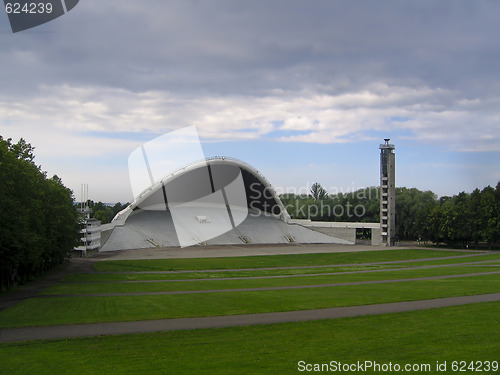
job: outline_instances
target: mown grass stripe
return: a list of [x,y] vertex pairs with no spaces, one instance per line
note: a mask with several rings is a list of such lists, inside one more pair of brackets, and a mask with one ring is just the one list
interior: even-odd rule
[[148,271],[178,271],[243,269],[287,267],[302,267],[339,264],[356,264],[370,262],[399,261],[406,261],[414,259],[441,258],[445,255],[452,257],[478,256],[488,253],[484,252],[479,253],[470,251],[463,255],[456,255],[464,251],[417,249],[390,249],[392,250],[333,253],[322,253],[275,255],[236,257],[206,258],[165,259],[121,260],[108,260],[95,263],[93,268],[97,271],[113,272]]
[[459,277],[443,279],[379,284],[372,284],[285,290],[195,294],[100,297],[57,298],[45,299],[30,299],[0,312],[0,327],[8,327],[83,323],[177,318],[184,317],[215,316],[316,309],[323,308],[374,304],[493,293],[500,293],[500,277],[496,275],[480,275],[472,277]]
[[37,296],[36,298],[48,298],[71,297],[95,297],[118,296],[131,296],[154,295],[196,294],[207,293],[218,293],[241,292],[267,291],[274,290],[301,289],[341,286],[361,285],[368,284],[378,284],[404,282],[410,282],[426,280],[433,280],[486,275],[500,274],[500,271],[493,271],[491,272],[471,273],[469,274],[434,276],[416,278],[412,278],[389,280],[384,280],[364,281],[326,284],[300,285],[282,286],[251,288],[227,289],[200,290],[178,291],[143,292],[102,293],[74,294],[64,294],[60,295],[56,294],[46,294]]

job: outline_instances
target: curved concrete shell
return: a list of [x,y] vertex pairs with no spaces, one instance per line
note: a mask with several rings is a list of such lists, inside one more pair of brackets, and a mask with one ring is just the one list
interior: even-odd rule
[[108,233],[103,236],[108,238],[101,251],[155,247],[179,246],[183,247],[202,244],[283,243],[293,242],[310,243],[353,243],[307,229],[299,225],[288,224],[289,216],[282,202],[266,178],[250,165],[235,159],[223,157],[217,157],[196,162],[174,172],[144,191],[124,210],[117,214],[108,228]]

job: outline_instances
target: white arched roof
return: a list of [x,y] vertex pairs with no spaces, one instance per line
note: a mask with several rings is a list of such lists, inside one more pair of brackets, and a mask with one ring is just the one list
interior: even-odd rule
[[248,174],[252,179],[261,184],[261,188],[265,190],[266,198],[272,200],[279,213],[273,215],[286,222],[290,217],[276,192],[267,179],[253,167],[246,163],[240,160],[232,158],[217,156],[194,162],[167,175],[138,195],[132,203],[128,207],[121,211],[113,218],[112,222],[113,226],[124,224],[130,214],[155,194],[156,194],[164,187],[178,179],[204,167],[209,166],[227,165],[236,167]]

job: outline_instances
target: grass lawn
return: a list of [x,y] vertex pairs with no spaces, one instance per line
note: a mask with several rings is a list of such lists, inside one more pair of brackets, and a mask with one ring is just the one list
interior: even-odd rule
[[[153,280],[204,279],[240,277],[254,277],[269,276],[292,275],[303,275],[321,273],[344,272],[383,269],[405,268],[432,265],[447,265],[486,261],[494,261],[490,264],[495,264],[494,260],[500,260],[500,253],[477,256],[472,255],[464,257],[449,259],[428,260],[424,261],[415,260],[411,262],[385,264],[361,265],[348,265],[344,266],[340,265],[328,265],[312,268],[262,269],[251,270],[249,269],[238,269],[230,271],[206,271],[184,272],[180,273],[165,271],[167,273],[155,273],[155,271],[142,271],[148,273],[140,273],[141,271],[135,271],[115,273],[109,273],[105,272],[99,273],[79,273],[71,274],[65,277],[64,281],[70,282],[89,281],[120,281]],[[141,267],[142,261],[136,260],[137,264],[135,265],[136,269]]]
[[219,292],[204,294],[154,295],[138,296],[78,297],[66,297],[38,299],[29,299],[10,308],[0,312],[0,327],[46,325],[137,320],[188,317],[230,315],[252,313],[299,310],[405,301],[500,292],[500,274],[433,280],[389,283],[370,285],[355,285],[287,290],[244,292]]
[[[45,290],[43,294],[47,295],[68,294],[103,293],[123,293],[181,291],[193,291],[272,287],[327,284],[338,283],[389,280],[408,278],[416,278],[433,276],[454,275],[475,273],[500,271],[500,266],[492,267],[472,266],[456,266],[407,270],[382,271],[362,273],[352,273],[336,275],[303,276],[261,279],[219,280],[201,280],[177,281],[173,280],[166,282],[125,282],[75,283],[60,283]],[[176,277],[183,277],[183,274],[177,274]]]
[[0,372],[7,374],[279,374],[298,374],[298,361],[309,363],[328,363],[332,361],[347,363],[374,361],[380,364],[430,364],[434,374],[436,362],[447,362],[447,371],[439,374],[458,374],[451,369],[452,361],[499,361],[500,330],[491,328],[500,326],[500,301],[420,311],[299,323],[292,323],[257,326],[144,334],[5,344],[0,345]]
[[98,271],[115,272],[195,270],[260,268],[273,267],[291,267],[340,264],[351,264],[373,262],[406,260],[413,259],[434,258],[472,254],[474,252],[463,252],[440,250],[418,249],[407,249],[403,250],[370,251],[358,252],[334,253],[299,254],[264,256],[186,259],[157,259],[102,261],[94,264],[94,268]]

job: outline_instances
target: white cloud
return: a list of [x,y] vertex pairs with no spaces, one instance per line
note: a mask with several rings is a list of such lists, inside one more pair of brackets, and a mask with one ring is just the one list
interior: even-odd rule
[[[324,143],[350,142],[369,137],[371,131],[407,131],[410,137],[423,142],[434,142],[454,151],[500,151],[500,129],[496,112],[490,108],[500,102],[500,98],[490,98],[487,107],[480,100],[464,98],[454,92],[438,88],[393,86],[375,82],[360,90],[334,95],[305,90],[300,92],[281,92],[272,96],[232,96],[218,97],[202,96],[192,97],[165,91],[132,92],[128,90],[93,86],[82,87],[68,86],[42,86],[36,94],[28,98],[4,97],[0,102],[3,123],[10,128],[22,129],[26,138],[33,137],[54,152],[53,141],[57,139],[61,148],[70,155],[81,156],[84,152],[93,155],[111,154],[132,148],[144,141],[145,134],[160,135],[171,130],[193,125],[197,127],[201,137],[208,141],[258,139],[265,137],[281,141]],[[92,144],[90,150],[84,147]]]
[[126,161],[131,151],[146,141],[175,129],[195,124],[203,142],[256,140],[262,139],[286,142],[329,144],[354,142],[374,138],[373,131],[383,131],[388,134],[400,132],[400,137],[435,146],[442,150],[474,152],[481,151],[500,151],[500,134],[499,119],[496,110],[500,98],[490,97],[487,101],[462,97],[457,93],[439,88],[391,86],[383,83],[373,83],[357,91],[329,94],[311,89],[295,92],[281,90],[267,96],[189,96],[167,91],[134,92],[129,90],[96,86],[43,86],[29,97],[0,96],[0,134],[5,137],[24,138],[36,147],[37,162],[50,174],[58,174],[69,187],[78,193],[80,183],[90,183],[97,197],[102,201],[130,200],[131,196]]

